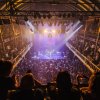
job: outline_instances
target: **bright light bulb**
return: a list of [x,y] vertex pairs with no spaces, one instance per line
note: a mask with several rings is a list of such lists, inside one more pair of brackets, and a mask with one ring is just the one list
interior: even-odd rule
[[56,33],[56,30],[53,29],[52,32],[55,33]]
[[44,29],[44,33],[47,33],[49,31],[46,29]]

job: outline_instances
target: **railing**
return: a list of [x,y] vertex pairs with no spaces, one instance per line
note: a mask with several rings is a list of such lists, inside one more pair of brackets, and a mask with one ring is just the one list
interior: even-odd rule
[[100,69],[88,59],[76,49],[70,44],[68,43],[66,43],[66,45],[75,55],[76,56],[77,56],[80,61],[93,73],[95,71],[100,71]]
[[17,65],[23,58],[30,49],[32,46],[32,44],[30,44],[25,48],[23,49],[17,57],[12,60],[12,62],[14,63],[13,70]]

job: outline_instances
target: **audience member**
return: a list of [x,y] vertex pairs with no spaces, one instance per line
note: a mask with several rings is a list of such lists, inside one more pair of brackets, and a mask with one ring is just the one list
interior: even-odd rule
[[6,100],[7,96],[8,90],[15,89],[15,83],[13,79],[9,76],[13,67],[13,64],[9,61],[2,61],[1,59],[0,64],[0,100]]
[[34,93],[35,99],[33,100],[44,100],[44,95],[42,90],[38,88],[34,91]]
[[76,89],[73,88],[71,81],[70,74],[66,71],[62,71],[64,72],[59,72],[57,77],[57,81],[58,93],[57,100],[68,100],[66,99],[71,100],[80,100],[80,92]]
[[[82,88],[85,89],[81,92],[83,92],[83,100],[100,100],[100,72],[96,72],[92,75],[91,76],[89,81],[89,85],[86,89]],[[81,88],[81,90],[82,90],[82,89]]]
[[26,75],[22,77],[19,89],[14,92],[11,96],[10,99],[13,100],[21,100],[19,99],[24,100],[34,100],[34,91],[32,90],[34,87],[34,82],[33,75],[29,73],[27,74]]

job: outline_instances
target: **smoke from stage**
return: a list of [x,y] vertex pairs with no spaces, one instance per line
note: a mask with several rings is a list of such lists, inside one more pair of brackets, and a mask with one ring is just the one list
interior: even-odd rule
[[68,25],[70,26],[66,26],[65,33],[62,33],[62,30],[61,25],[57,26],[59,25],[54,25],[50,26],[47,24],[41,25],[40,23],[38,26],[38,30],[34,35],[34,41],[33,43],[34,47],[34,51],[32,55],[32,58],[37,59],[62,59],[66,58],[64,56],[65,50],[64,52],[65,45],[68,40],[73,37],[82,26],[80,23],[80,21],[78,21],[78,22],[70,24]]

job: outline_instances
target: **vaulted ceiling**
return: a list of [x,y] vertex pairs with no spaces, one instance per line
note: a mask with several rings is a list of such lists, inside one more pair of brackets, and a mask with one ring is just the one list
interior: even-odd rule
[[22,13],[20,14],[23,15],[23,13],[30,14],[31,16],[32,12],[37,12],[35,11],[42,12],[48,11],[51,12],[76,12],[85,13],[89,14],[89,13],[97,15],[100,15],[100,0],[0,0],[0,13],[3,15],[9,14],[6,12],[9,11],[13,12],[13,11],[18,13]]

